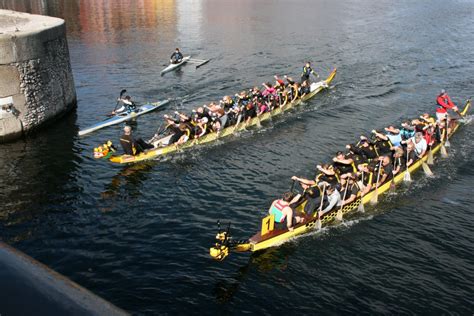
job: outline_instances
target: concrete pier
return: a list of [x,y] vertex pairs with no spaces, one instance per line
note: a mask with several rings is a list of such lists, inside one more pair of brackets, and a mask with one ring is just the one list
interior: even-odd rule
[[46,16],[34,15],[6,10],[0,10],[0,143],[13,140],[76,107],[76,95],[70,62],[64,20]]
[[0,291],[0,315],[127,315],[127,313],[83,288],[65,277],[55,272],[28,256],[1,242],[0,243],[0,278],[1,282]]

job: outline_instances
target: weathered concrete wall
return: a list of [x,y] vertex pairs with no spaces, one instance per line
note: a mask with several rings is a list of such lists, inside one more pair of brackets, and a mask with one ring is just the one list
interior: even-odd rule
[[5,244],[0,241],[0,315],[127,315],[127,313],[83,288],[77,284],[50,269],[26,255]]
[[76,96],[69,56],[64,20],[56,18],[4,10],[0,10],[0,142],[8,141],[14,139],[52,119],[57,117],[76,106]]

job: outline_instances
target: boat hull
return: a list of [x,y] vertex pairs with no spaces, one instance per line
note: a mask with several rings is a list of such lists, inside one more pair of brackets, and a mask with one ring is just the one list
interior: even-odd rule
[[174,64],[170,64],[160,72],[160,75],[164,75],[164,74],[177,69],[186,63],[191,57],[192,56],[185,56],[180,63]]
[[321,91],[327,88],[334,78],[337,70],[335,68],[328,77],[327,79],[311,85],[312,91],[303,97],[298,99],[272,111],[263,114],[250,120],[249,122],[242,122],[237,125],[230,126],[223,129],[220,133],[212,132],[198,139],[190,140],[181,145],[171,145],[149,150],[136,156],[124,155],[111,157],[109,161],[120,164],[127,163],[133,163],[164,156],[203,144],[212,142],[227,137],[244,130],[249,127],[259,125],[261,122],[266,121],[273,117],[278,116],[287,111],[298,106],[303,102],[313,97]]
[[[290,240],[295,237],[315,230],[317,218],[311,217],[306,219],[304,223],[295,226],[292,232],[285,229],[276,229],[262,236],[260,232],[251,237],[247,243],[241,244],[231,250],[235,252],[258,251],[277,246],[282,244]],[[361,203],[365,205],[369,203],[375,193],[373,190],[363,197],[357,199],[351,203],[344,206],[342,210],[343,215],[356,211]],[[382,194],[390,189],[393,180],[396,184],[403,181],[405,172],[401,172],[391,180],[385,183],[378,188],[378,195]],[[336,209],[324,214],[321,218],[321,222],[322,226],[330,224],[336,219],[337,210]],[[409,172],[412,173],[419,169],[429,158],[427,154],[408,168]],[[460,125],[458,121],[452,120],[450,137],[456,132]],[[431,149],[433,155],[440,151],[443,144],[439,143]],[[471,105],[469,100],[462,112],[463,116],[467,113]],[[304,203],[296,209],[296,212],[303,211]]]
[[93,125],[83,130],[79,131],[78,135],[81,136],[85,135],[97,130],[110,126],[118,124],[122,122],[127,121],[155,110],[164,106],[169,103],[169,100],[165,100],[157,102],[145,104],[138,107],[138,111],[136,112],[127,113],[126,115],[117,115],[113,117]]

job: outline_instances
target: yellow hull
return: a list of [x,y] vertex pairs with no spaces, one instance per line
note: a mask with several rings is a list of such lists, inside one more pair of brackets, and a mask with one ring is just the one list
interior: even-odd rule
[[[280,230],[281,233],[273,234],[273,237],[265,239],[266,237],[261,237],[259,232],[249,240],[248,244],[239,245],[240,248],[232,249],[236,252],[245,251],[250,251],[254,252],[279,245],[299,235],[307,233],[315,229],[316,221],[316,217],[305,223],[295,227],[293,231]],[[361,199],[360,198],[349,204],[343,207],[342,211],[344,215],[357,210],[360,203],[366,204],[370,202],[375,193],[373,189]],[[399,183],[403,181],[405,172],[401,172],[390,181],[385,183],[377,189],[379,195],[389,190],[392,181]],[[321,219],[321,224],[324,226],[336,219],[337,210],[334,210],[324,215]],[[420,159],[408,168],[409,172],[412,173],[417,170],[426,162],[428,155],[426,155],[421,159]],[[464,117],[471,105],[470,99],[461,113]],[[442,144],[438,144],[432,149],[432,153],[435,154],[441,149]],[[458,121],[452,129],[450,135],[456,132],[460,125]],[[304,203],[296,209],[299,211],[304,207]],[[252,241],[252,239],[256,239],[259,241]]]
[[194,147],[198,145],[212,142],[232,135],[249,127],[258,125],[262,122],[279,115],[299,105],[303,102],[311,98],[330,85],[336,74],[337,69],[334,69],[328,77],[327,79],[323,80],[317,88],[305,96],[287,104],[270,112],[265,113],[252,119],[246,123],[244,122],[240,123],[236,126],[230,126],[222,130],[219,134],[214,132],[208,134],[196,140],[190,140],[180,145],[171,145],[164,147],[149,150],[136,156],[127,155],[113,156],[108,159],[112,162],[121,164],[132,163],[152,159]]

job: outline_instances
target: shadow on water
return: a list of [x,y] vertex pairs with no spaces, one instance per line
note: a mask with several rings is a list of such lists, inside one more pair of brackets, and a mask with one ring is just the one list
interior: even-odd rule
[[254,253],[251,254],[247,264],[239,268],[235,274],[225,279],[218,280],[214,286],[214,293],[217,302],[224,305],[230,302],[239,290],[240,287],[251,272],[254,271],[259,274],[266,274],[276,270],[279,271],[283,271],[288,268],[291,255],[297,250],[293,244],[286,244],[279,247],[271,248]]
[[[76,182],[75,174],[78,170],[78,165],[84,160],[77,155],[80,150],[75,142],[78,128],[76,124],[77,116],[74,112],[63,117],[54,125],[50,125],[19,141],[0,145],[0,178],[2,178],[0,196],[3,206],[0,212],[0,221],[6,226],[16,225],[36,218],[42,213],[58,211],[62,212],[66,208],[59,206],[63,203],[71,204],[77,197],[74,192],[81,191]],[[47,205],[47,209],[42,208]]]
[[[100,195],[103,200],[109,200],[122,195],[130,196],[136,198],[141,195],[141,184],[149,177],[149,173],[157,163],[152,161],[143,163],[128,165],[124,166],[119,172],[119,173],[112,177],[110,183],[106,185],[104,191],[102,191]],[[106,207],[101,210],[106,212]]]

